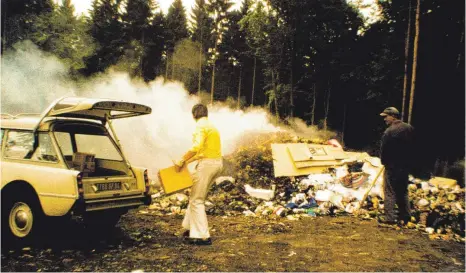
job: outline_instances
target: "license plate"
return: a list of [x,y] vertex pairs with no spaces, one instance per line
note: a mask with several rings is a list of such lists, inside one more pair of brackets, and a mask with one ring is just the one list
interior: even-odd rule
[[110,182],[106,183],[97,183],[95,184],[99,192],[100,191],[106,191],[121,190],[121,182]]

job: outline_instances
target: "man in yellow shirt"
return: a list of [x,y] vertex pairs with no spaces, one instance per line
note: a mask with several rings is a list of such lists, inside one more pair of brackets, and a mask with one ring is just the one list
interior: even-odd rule
[[208,227],[207,216],[205,210],[205,202],[208,191],[213,181],[214,177],[220,173],[223,167],[222,159],[220,135],[218,131],[208,119],[208,111],[206,106],[202,104],[196,104],[192,109],[192,113],[196,123],[196,128],[193,134],[193,145],[183,157],[183,158],[174,164],[179,172],[188,161],[198,160],[195,173],[193,175],[193,184],[186,213],[182,223],[183,227],[186,231],[183,236],[190,236],[187,240],[188,243],[200,245],[211,245],[211,241]]

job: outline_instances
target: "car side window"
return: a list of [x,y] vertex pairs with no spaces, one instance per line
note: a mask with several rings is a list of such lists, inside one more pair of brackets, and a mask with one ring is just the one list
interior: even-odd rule
[[31,158],[33,160],[46,161],[50,161],[54,162],[58,161],[58,159],[53,145],[49,134],[47,133],[39,133],[38,139],[39,141],[38,146]]
[[9,158],[18,159],[24,159],[32,153],[33,145],[33,132],[14,131],[10,130],[7,134],[5,150],[5,157]]
[[62,153],[65,157],[69,156],[71,161],[71,157],[73,154],[73,150],[70,133],[66,132],[55,132],[54,134],[57,141],[58,145],[60,148]]
[[68,165],[72,163],[73,149],[72,142],[70,133],[66,132],[54,132],[55,137],[57,141],[59,147],[64,158]]
[[58,159],[51,140],[49,135],[46,133],[39,133],[38,138],[38,144],[37,149],[33,152],[33,146],[34,136],[32,132],[14,131],[8,131],[7,136],[5,150],[5,157],[15,159],[29,159],[41,161],[50,161],[54,162],[58,161]]

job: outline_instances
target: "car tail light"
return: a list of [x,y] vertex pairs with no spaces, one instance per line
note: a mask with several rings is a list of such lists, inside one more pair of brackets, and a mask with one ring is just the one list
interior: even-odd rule
[[150,188],[150,183],[148,175],[148,171],[146,170],[144,170],[144,175],[145,189],[146,193],[148,193]]
[[83,183],[82,178],[82,173],[79,173],[76,178],[77,179],[77,183],[78,189],[79,197],[83,197],[84,193]]

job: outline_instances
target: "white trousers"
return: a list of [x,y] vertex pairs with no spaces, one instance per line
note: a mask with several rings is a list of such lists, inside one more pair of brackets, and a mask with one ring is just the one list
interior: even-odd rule
[[204,239],[210,237],[208,226],[207,216],[205,210],[205,202],[210,186],[211,186],[215,176],[220,173],[223,167],[223,162],[221,158],[219,159],[203,159],[199,160],[195,173],[193,175],[193,186],[192,186],[188,205],[185,216],[182,223],[182,227],[185,229],[190,230],[190,238],[200,238]]

